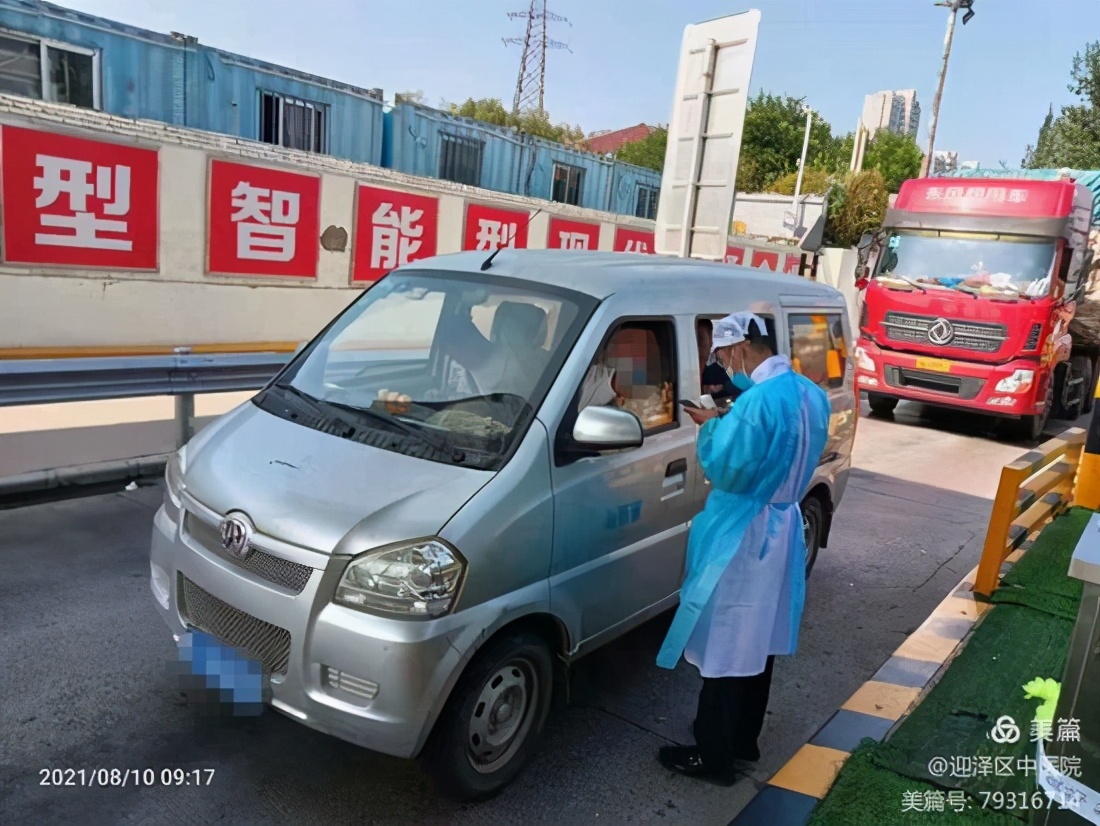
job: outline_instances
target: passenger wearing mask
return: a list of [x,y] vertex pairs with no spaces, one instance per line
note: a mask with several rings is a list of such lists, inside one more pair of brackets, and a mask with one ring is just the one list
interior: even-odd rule
[[661,667],[674,670],[682,656],[699,670],[703,679],[694,729],[696,745],[661,748],[660,763],[674,772],[730,785],[745,773],[746,763],[759,759],[758,739],[765,717],[775,655],[792,655],[796,651],[805,591],[805,539],[799,505],[827,442],[830,404],[823,390],[793,370],[789,359],[770,350],[763,321],[751,313],[735,313],[714,324],[713,355],[731,377],[751,386],[721,418],[714,410],[687,410],[700,427],[696,453],[712,488],[703,511],[692,524],[680,604],[656,662]]
[[698,320],[696,325],[697,341],[699,352],[702,392],[709,395],[716,401],[722,401],[727,399],[731,402],[737,398],[741,391],[735,386],[726,372],[712,357],[713,324],[710,319],[703,318]]

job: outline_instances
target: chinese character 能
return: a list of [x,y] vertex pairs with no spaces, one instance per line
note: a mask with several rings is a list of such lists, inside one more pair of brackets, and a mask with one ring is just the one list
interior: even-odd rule
[[1004,202],[1006,198],[1006,190],[1002,187],[992,187],[987,190],[986,197],[990,200],[996,202]]
[[1033,720],[1031,724],[1031,742],[1037,742],[1041,739],[1049,742],[1052,738],[1052,721],[1046,720]]
[[952,769],[951,773],[954,778],[968,778],[974,776],[974,757],[966,755],[958,755],[951,758]]
[[376,209],[372,217],[372,240],[370,264],[371,268],[382,268],[391,270],[408,264],[421,247],[424,228],[420,223],[424,210],[403,206],[398,209],[393,204],[382,202]]
[[237,242],[237,257],[241,259],[285,262],[294,259],[296,243],[295,227],[299,219],[299,194],[256,187],[242,180],[233,190],[231,203],[235,210],[230,219],[238,225]]
[[960,790],[950,790],[947,794],[947,802],[955,812],[963,812],[966,808],[966,796],[964,791]]
[[922,793],[918,791],[904,791],[902,799],[902,811],[923,811],[925,803]]
[[1058,742],[1080,741],[1080,721],[1076,718],[1059,718],[1057,738]]
[[945,793],[940,790],[928,790],[924,792],[924,811],[944,812]]
[[[35,204],[39,209],[53,206],[63,194],[67,196],[69,209],[74,215],[44,214],[40,216],[41,227],[73,229],[72,234],[35,233],[35,243],[44,245],[78,247],[107,250],[132,251],[133,242],[127,239],[103,237],[99,233],[125,233],[128,228],[127,221],[102,218],[88,208],[87,198],[93,197],[102,202],[102,214],[106,216],[125,216],[130,211],[130,166],[96,166],[89,162],[47,155],[38,154],[35,161],[42,174],[34,178],[34,187],[38,191]],[[96,183],[89,181],[94,171]]]
[[580,249],[587,250],[589,238],[587,234],[576,232],[562,231],[558,233],[562,249]]
[[1028,191],[1021,189],[1013,189],[1008,192],[1008,201],[1011,203],[1023,203],[1027,201],[1028,197]]

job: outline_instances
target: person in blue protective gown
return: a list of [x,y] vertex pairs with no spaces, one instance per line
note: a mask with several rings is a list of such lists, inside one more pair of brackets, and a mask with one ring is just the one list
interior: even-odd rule
[[696,453],[712,488],[705,506],[692,525],[680,605],[656,661],[660,667],[674,669],[682,656],[699,670],[703,680],[694,728],[696,745],[663,747],[658,757],[672,771],[729,785],[744,775],[748,763],[759,759],[758,738],[764,722],[775,656],[795,654],[804,601],[806,548],[800,504],[827,442],[830,404],[824,390],[794,371],[789,359],[771,351],[764,322],[750,313],[736,313],[714,324],[713,352],[735,383],[748,387],[724,416],[710,410],[687,410],[700,427]]

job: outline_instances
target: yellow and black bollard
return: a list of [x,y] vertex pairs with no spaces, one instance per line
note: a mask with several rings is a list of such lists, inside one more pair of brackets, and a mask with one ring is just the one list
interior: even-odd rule
[[1074,505],[1093,510],[1100,510],[1100,381],[1098,381],[1094,395],[1094,403],[1083,452],[1080,459],[1075,487]]

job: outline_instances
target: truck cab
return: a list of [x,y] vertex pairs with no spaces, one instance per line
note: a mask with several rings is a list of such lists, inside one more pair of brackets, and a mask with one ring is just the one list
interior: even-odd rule
[[867,393],[873,415],[890,415],[900,400],[979,412],[1000,418],[1011,436],[1031,441],[1038,440],[1051,414],[1070,418],[1088,411],[1096,370],[1095,353],[1071,338],[1068,327],[1085,292],[1091,258],[1087,237],[1094,199],[1087,187],[1068,180],[928,179],[905,181],[879,232],[860,244],[864,265],[858,285],[864,290],[855,355],[858,388]]

